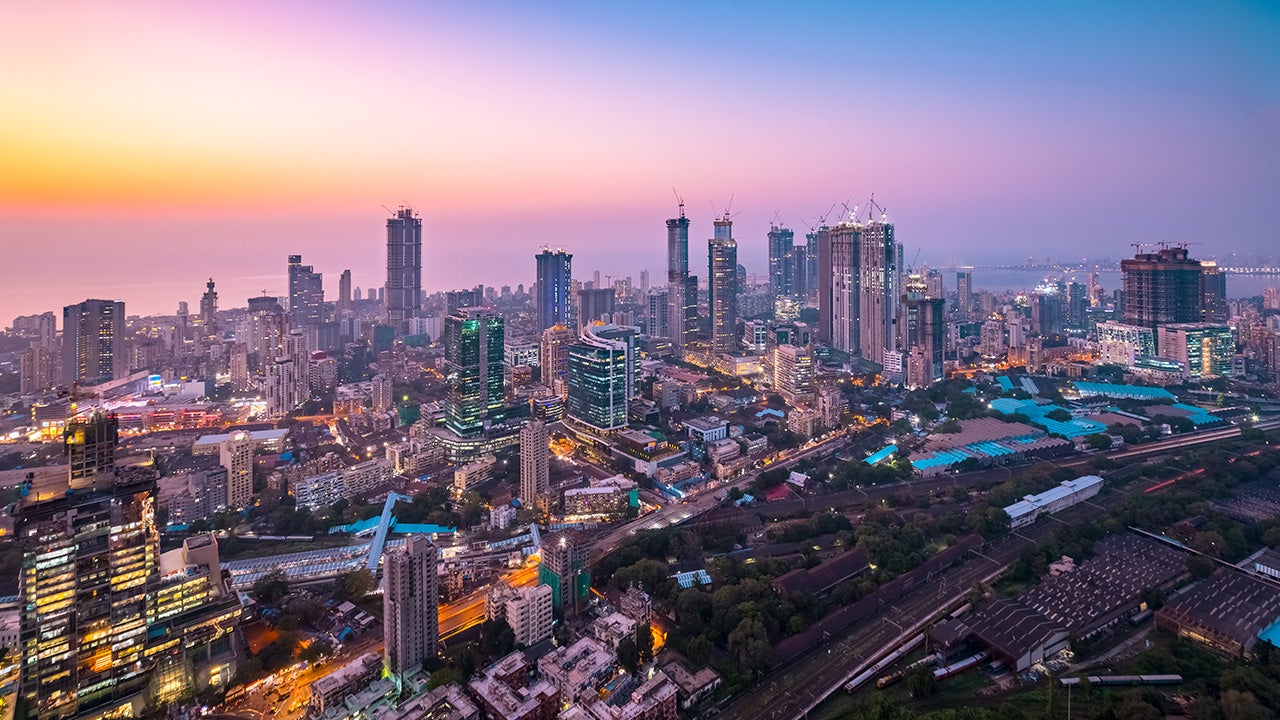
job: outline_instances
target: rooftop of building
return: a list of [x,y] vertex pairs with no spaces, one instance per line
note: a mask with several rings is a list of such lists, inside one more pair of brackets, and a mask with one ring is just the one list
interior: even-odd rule
[[1067,629],[1036,610],[1017,600],[1001,598],[978,610],[964,625],[979,641],[995,650],[997,654],[1016,660],[1044,645],[1067,636]]
[[706,416],[691,418],[684,421],[685,426],[690,429],[705,433],[728,425],[728,421],[713,415],[711,416]]
[[1032,512],[1037,509],[1046,506],[1077,493],[1101,486],[1103,482],[1101,477],[1090,475],[1063,482],[1056,486],[1038,494],[1026,496],[1021,500],[1003,509],[1012,519]]
[[812,568],[797,568],[775,579],[772,584],[780,593],[805,592],[812,594],[819,594],[826,591],[866,570],[869,566],[869,559],[866,553],[858,549],[853,549],[827,560]]
[[1271,582],[1231,569],[1223,568],[1190,589],[1169,599],[1160,612],[1184,622],[1191,622],[1210,629],[1217,634],[1235,641],[1247,650],[1264,632],[1273,642],[1280,634],[1280,628],[1272,629],[1280,619],[1280,588]]

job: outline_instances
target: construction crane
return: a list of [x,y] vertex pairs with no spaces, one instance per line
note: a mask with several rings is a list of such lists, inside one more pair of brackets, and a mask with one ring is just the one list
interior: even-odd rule
[[684,201],[681,195],[677,192],[676,188],[672,188],[674,196],[677,200],[681,218],[684,218],[684,205],[685,207]]

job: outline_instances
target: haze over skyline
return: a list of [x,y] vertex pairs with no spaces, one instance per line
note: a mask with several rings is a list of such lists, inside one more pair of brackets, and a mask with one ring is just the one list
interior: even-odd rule
[[15,7],[0,28],[0,105],[8,122],[0,141],[0,235],[10,273],[0,290],[0,316],[41,312],[92,297],[124,299],[130,314],[173,312],[179,299],[194,304],[212,274],[225,307],[243,305],[248,295],[284,293],[286,256],[296,252],[323,274],[329,298],[344,267],[362,289],[383,282],[386,207],[409,203],[424,217],[424,288],[531,283],[534,252],[548,243],[574,252],[577,274],[650,275],[662,285],[664,220],[675,212],[674,185],[685,199],[691,222],[691,265],[704,276],[713,212],[733,199],[740,261],[753,273],[764,272],[765,232],[775,212],[799,234],[835,202],[863,203],[871,193],[886,207],[908,254],[927,262],[1013,261],[1024,257],[1123,256],[1132,242],[1189,241],[1198,257],[1274,252],[1280,209],[1280,7],[1271,2],[1178,3],[1129,8],[1105,4],[846,7],[841,4],[595,6],[428,7],[396,2],[278,6],[231,2],[212,6],[66,3]]

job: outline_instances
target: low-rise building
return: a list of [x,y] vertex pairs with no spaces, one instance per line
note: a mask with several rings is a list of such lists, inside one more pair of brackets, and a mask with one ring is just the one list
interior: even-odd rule
[[493,478],[497,463],[496,457],[491,454],[487,454],[456,469],[454,473],[454,491],[460,494],[467,492],[472,488]]
[[637,625],[636,621],[621,613],[615,612],[594,621],[591,626],[592,637],[616,652],[619,644],[623,639],[636,637]]
[[571,645],[559,647],[538,659],[538,675],[552,684],[566,698],[577,698],[585,691],[595,691],[601,684],[612,676],[616,654],[599,641],[592,637],[583,637]]
[[311,687],[311,708],[313,713],[320,714],[340,704],[343,699],[377,680],[383,668],[382,659],[377,653],[369,652],[352,661],[335,671],[312,682]]
[[1004,509],[1010,518],[1010,526],[1015,528],[1031,524],[1042,515],[1055,513],[1097,495],[1101,488],[1103,481],[1099,476],[1085,476],[1064,482],[1058,486],[1037,495],[1029,495]]
[[706,416],[686,420],[684,424],[692,441],[699,443],[709,443],[728,438],[728,422],[716,416]]

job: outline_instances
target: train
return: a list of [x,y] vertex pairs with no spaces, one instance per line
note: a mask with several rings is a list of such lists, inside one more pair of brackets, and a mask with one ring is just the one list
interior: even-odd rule
[[910,652],[924,641],[924,634],[919,634],[914,637],[873,665],[857,675],[844,686],[845,691],[851,694],[857,691],[862,685]]
[[939,681],[947,679],[963,672],[976,666],[990,657],[990,652],[982,651],[951,664],[938,668],[933,671],[934,678]]
[[1165,674],[1161,675],[1116,675],[1061,678],[1060,683],[1065,687],[1077,686],[1086,679],[1091,685],[1100,686],[1128,686],[1151,685],[1177,685],[1183,682],[1182,676],[1177,674]]
[[878,679],[876,683],[877,688],[884,688],[894,684],[902,680],[913,670],[918,667],[938,664],[942,662],[945,658],[942,653],[933,653],[907,666],[902,670],[893,672]]

